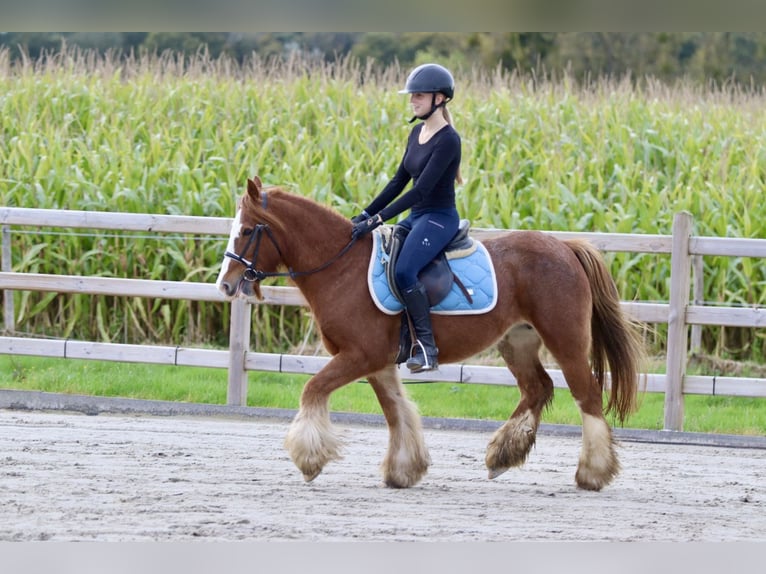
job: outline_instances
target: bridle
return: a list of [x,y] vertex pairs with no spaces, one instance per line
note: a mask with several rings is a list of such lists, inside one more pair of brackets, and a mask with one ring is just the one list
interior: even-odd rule
[[[226,250],[224,256],[234,260],[246,267],[242,278],[249,282],[259,282],[266,278],[273,277],[288,277],[292,279],[313,274],[324,270],[348,252],[358,238],[352,238],[342,250],[329,260],[317,267],[306,271],[295,271],[289,267],[287,272],[267,272],[256,268],[258,255],[264,234],[269,239],[276,250],[281,260],[284,261],[284,257],[271,229],[268,224],[255,224],[248,241],[239,254]],[[253,258],[251,262],[244,257],[254,244]],[[266,192],[262,190],[262,205],[265,210],[267,203]]]

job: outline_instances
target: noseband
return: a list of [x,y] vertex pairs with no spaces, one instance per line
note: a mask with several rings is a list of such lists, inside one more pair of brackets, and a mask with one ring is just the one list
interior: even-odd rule
[[[257,260],[264,233],[279,254],[280,260],[285,261],[282,252],[268,224],[256,224],[253,229],[248,241],[239,254],[226,250],[224,256],[234,260],[246,267],[242,278],[249,282],[259,282],[268,277],[288,277],[292,279],[313,274],[323,270],[339,259],[350,249],[357,239],[353,238],[339,253],[323,264],[313,269],[306,271],[295,271],[289,267],[287,272],[267,272],[256,268]],[[251,262],[244,257],[254,244],[253,258]],[[262,205],[265,210],[267,203],[266,192],[262,191]]]

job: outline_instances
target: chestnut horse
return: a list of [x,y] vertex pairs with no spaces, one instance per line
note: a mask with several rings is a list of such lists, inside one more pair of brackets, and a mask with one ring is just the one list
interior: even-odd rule
[[[582,445],[574,481],[582,489],[599,490],[610,483],[620,470],[611,429],[604,415],[613,412],[622,423],[635,406],[642,349],[637,327],[621,310],[616,286],[599,252],[584,240],[560,240],[538,231],[512,231],[483,242],[496,268],[498,296],[495,308],[485,314],[450,316],[434,314],[432,321],[441,363],[460,362],[495,344],[516,380],[522,397],[508,420],[495,432],[487,446],[485,462],[491,479],[524,462],[535,442],[542,411],[553,398],[553,383],[540,362],[539,349],[544,344],[559,365],[582,415]],[[341,439],[330,421],[328,401],[333,390],[365,377],[379,400],[389,431],[389,446],[381,466],[385,485],[397,488],[412,487],[424,477],[430,463],[417,407],[406,395],[395,360],[399,346],[400,318],[379,311],[371,298],[366,277],[373,242],[370,234],[350,242],[352,225],[344,216],[307,198],[275,187],[265,189],[257,176],[247,181],[247,190],[239,200],[217,286],[226,298],[261,296],[260,281],[268,277],[289,276],[308,302],[331,360],[306,383],[300,399],[300,407],[287,433],[284,446],[307,482],[317,478],[327,463],[340,457]],[[608,391],[607,405],[603,406],[604,391]]]

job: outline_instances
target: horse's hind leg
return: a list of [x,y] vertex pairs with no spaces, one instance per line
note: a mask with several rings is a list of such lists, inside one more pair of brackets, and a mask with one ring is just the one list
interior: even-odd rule
[[539,355],[541,340],[536,331],[528,324],[517,324],[509,330],[497,345],[498,349],[509,368],[516,378],[521,394],[519,403],[509,419],[494,434],[488,445],[485,460],[490,479],[495,478],[510,468],[524,463],[535,441],[542,411],[553,397],[553,383],[540,362]]
[[575,477],[575,481],[580,488],[597,491],[609,484],[620,471],[620,466],[615,448],[612,431],[603,414],[602,399],[602,392],[595,380],[588,363],[587,356],[583,356],[579,361],[561,364],[562,371],[566,379],[573,397],[581,412],[582,422],[582,445]]
[[592,372],[588,351],[591,338],[585,333],[567,332],[559,328],[554,337],[548,332],[545,345],[557,360],[582,417],[582,446],[574,481],[580,488],[597,491],[610,483],[619,472],[620,468],[611,430],[603,414],[603,393]]
[[389,443],[386,455],[381,465],[384,481],[387,486],[395,488],[404,488],[412,486],[419,482],[426,473],[430,462],[430,458],[424,442],[420,416],[415,405],[408,397],[402,384],[396,367],[392,365],[368,377],[369,382],[377,396],[387,422],[389,433]]

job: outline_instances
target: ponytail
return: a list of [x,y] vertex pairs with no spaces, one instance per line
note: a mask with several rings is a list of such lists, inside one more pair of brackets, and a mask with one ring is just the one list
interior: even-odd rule
[[[453,124],[452,118],[450,112],[447,110],[446,101],[442,107],[442,112],[445,119],[448,124],[452,126]],[[460,172],[460,168],[458,165],[458,169],[456,175],[456,180],[458,184],[462,184],[463,180]]]

